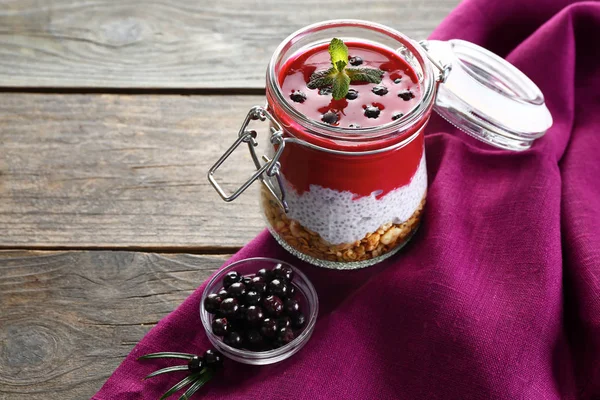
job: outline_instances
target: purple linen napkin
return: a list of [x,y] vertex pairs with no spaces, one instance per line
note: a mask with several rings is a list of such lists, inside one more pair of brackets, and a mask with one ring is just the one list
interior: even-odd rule
[[[600,57],[600,2],[503,0],[468,0],[461,4],[431,36],[436,39],[460,38],[478,43],[512,62],[540,85],[554,118],[554,126],[528,152],[512,153],[495,149],[466,136],[435,116],[427,129],[426,142],[430,188],[424,223],[414,239],[400,254],[377,266],[353,272],[332,271],[309,266],[288,255],[267,233],[261,234],[227,263],[246,257],[263,256],[282,258],[302,268],[317,287],[322,307],[313,338],[297,355],[279,364],[255,368],[229,362],[222,373],[198,392],[197,398],[218,399],[600,399]],[[138,362],[135,358],[154,351],[180,351],[200,354],[210,346],[197,315],[202,286],[145,336],[93,399],[156,399],[183,376],[179,375],[140,381],[146,374],[168,364],[164,361]]]

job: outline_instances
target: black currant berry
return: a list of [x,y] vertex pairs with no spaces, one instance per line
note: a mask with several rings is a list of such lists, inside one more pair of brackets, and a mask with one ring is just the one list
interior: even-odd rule
[[230,297],[238,298],[242,298],[246,293],[246,286],[244,283],[240,282],[236,282],[236,283],[231,284],[227,290],[228,293]]
[[363,60],[361,57],[355,56],[356,57],[351,57],[349,60],[349,64],[353,66],[358,66],[362,64],[363,64]]
[[349,89],[349,90],[345,97],[348,100],[353,100],[357,99],[359,94],[357,90],[353,89]]
[[269,318],[263,320],[261,324],[260,331],[263,336],[268,338],[272,338],[276,337],[278,330],[278,325],[276,321],[276,320]]
[[231,271],[227,273],[223,279],[223,285],[226,290],[231,284],[238,282],[240,282],[242,278],[237,271]]
[[324,114],[323,113],[321,120],[324,122],[332,125],[337,123],[339,119],[337,113],[332,112],[328,112]]
[[380,114],[380,109],[377,107],[373,106],[370,106],[366,107],[364,114],[367,118],[378,118],[378,117]]
[[274,295],[280,298],[285,298],[288,293],[288,285],[285,279],[276,278],[269,283],[267,287],[267,293],[270,295]]
[[292,268],[290,266],[281,264],[277,264],[273,269],[272,272],[273,274],[276,278],[285,279],[288,281],[292,281],[294,276],[294,272]]
[[239,304],[237,300],[233,298],[227,298],[221,302],[219,310],[225,317],[227,317],[231,318],[235,316],[238,311],[239,307]]
[[380,84],[373,87],[372,90],[373,93],[379,96],[383,96],[387,94],[388,92],[388,88],[383,85]]
[[246,321],[251,325],[257,325],[261,323],[265,316],[262,308],[258,306],[248,306],[246,313]]
[[243,344],[244,340],[242,335],[240,333],[236,332],[230,332],[225,336],[224,341],[224,343],[232,347],[237,348],[241,348]]
[[301,91],[297,90],[290,95],[290,99],[295,102],[299,103],[303,103],[306,99],[307,98],[306,94]]
[[267,281],[264,277],[258,276],[256,276],[251,279],[247,289],[258,293],[261,294],[265,293],[267,285]]
[[212,314],[214,314],[218,312],[221,304],[223,300],[218,294],[210,294],[205,298],[204,303],[204,307],[206,311]]
[[188,363],[188,368],[190,372],[194,373],[199,372],[204,368],[205,362],[203,358],[196,356],[194,356]]
[[285,327],[280,329],[279,329],[278,333],[277,342],[280,344],[284,345],[290,343],[294,338],[294,334],[291,328],[289,327]]
[[220,367],[223,363],[223,358],[222,354],[215,350],[211,349],[207,350],[206,350],[203,356],[204,362],[205,362],[207,366]]
[[289,299],[285,301],[284,306],[284,310],[289,316],[293,316],[299,313],[300,311],[300,305],[298,301],[294,299]]
[[416,96],[409,90],[405,90],[407,91],[400,92],[398,93],[398,97],[402,98],[404,101],[408,101],[414,98]]
[[305,324],[306,322],[306,318],[304,314],[300,313],[299,313],[293,317],[292,320],[292,326],[294,329],[298,329],[302,328]]
[[263,268],[256,272],[256,277],[262,277],[267,283],[270,279],[271,275],[271,271],[266,269],[267,268]]
[[229,329],[229,327],[228,322],[226,318],[218,318],[213,320],[212,325],[212,330],[215,335],[220,336],[224,336],[228,333]]
[[269,315],[274,316],[278,316],[282,313],[283,309],[283,302],[279,297],[271,295],[273,296],[269,296],[263,300],[263,308]]

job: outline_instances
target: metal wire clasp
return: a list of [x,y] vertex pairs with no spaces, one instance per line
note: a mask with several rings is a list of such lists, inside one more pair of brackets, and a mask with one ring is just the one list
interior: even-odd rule
[[429,42],[426,40],[422,40],[418,42],[420,46],[424,49],[428,59],[439,71],[439,75],[437,79],[438,83],[444,83],[446,80],[452,69],[452,64],[442,64],[437,60],[433,58],[429,52]]
[[[255,106],[248,113],[242,125],[238,134],[238,138],[209,170],[208,175],[208,180],[219,194],[225,202],[229,202],[234,200],[250,186],[255,181],[259,179],[271,194],[281,208],[287,213],[290,210],[285,198],[285,193],[280,173],[280,166],[279,159],[285,147],[285,141],[283,137],[283,131],[280,125],[264,107],[259,106]],[[247,143],[251,156],[257,171],[232,194],[227,194],[215,179],[214,175],[218,169],[225,161],[242,143]],[[257,132],[253,130],[247,130],[249,123],[254,120],[264,121],[268,119],[271,124],[270,131],[270,143],[277,148],[272,160],[263,154],[262,158],[266,163],[261,165],[260,159],[258,157],[254,148],[258,146],[258,142],[256,140]],[[278,194],[269,178],[276,178],[279,195]],[[266,173],[266,177],[262,174]]]

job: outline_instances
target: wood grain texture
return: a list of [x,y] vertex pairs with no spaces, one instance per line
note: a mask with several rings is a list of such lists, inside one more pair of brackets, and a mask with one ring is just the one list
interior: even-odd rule
[[[152,96],[4,94],[0,98],[0,248],[103,248],[186,249],[196,252],[218,247],[225,251],[233,251],[247,242],[265,227],[258,204],[257,184],[231,204],[223,202],[206,178],[208,169],[235,139],[242,121],[251,106],[264,103],[263,96]],[[253,167],[248,150],[245,146],[238,151],[218,176],[230,189],[250,175]],[[263,138],[267,136],[266,125],[256,125]]]
[[222,0],[217,2],[205,0],[135,0],[125,1],[103,0],[0,0],[0,87],[165,88],[263,88],[266,65],[277,45],[292,32],[306,25],[333,18],[347,18],[371,20],[395,28],[416,39],[424,39],[457,4],[460,0],[379,0],[375,2],[340,0]]
[[87,399],[98,390],[133,347],[160,319],[173,310],[216,269],[225,261],[228,256],[204,256],[101,251],[82,252],[0,251],[0,374],[0,399]]

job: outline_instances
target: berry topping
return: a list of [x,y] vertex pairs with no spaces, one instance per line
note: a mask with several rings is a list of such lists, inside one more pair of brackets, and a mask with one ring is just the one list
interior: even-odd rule
[[324,114],[323,115],[321,119],[324,122],[333,125],[337,123],[339,119],[337,113],[332,112],[328,112]]
[[358,66],[362,64],[363,64],[363,60],[361,57],[355,56],[356,57],[351,57],[349,60],[350,65],[354,66]]
[[221,366],[223,363],[223,358],[222,354],[214,350],[210,349],[206,350],[203,356],[204,362],[205,360],[206,365],[213,366]]
[[379,84],[381,85],[377,85],[372,88],[372,92],[377,95],[380,96],[386,95],[388,92],[388,88],[383,85]]
[[349,89],[349,90],[345,97],[348,100],[355,100],[357,97],[358,99],[358,91],[354,89]]
[[243,338],[241,334],[237,332],[230,332],[225,336],[224,341],[224,343],[232,347],[237,348],[241,348],[244,342]]
[[249,324],[253,325],[257,325],[261,323],[264,318],[264,313],[261,307],[252,305],[254,306],[249,306],[246,312],[246,320]]
[[380,110],[378,107],[372,106],[368,106],[365,108],[364,115],[368,118],[378,118],[378,117],[380,114]]
[[226,318],[218,318],[213,320],[212,325],[212,330],[215,335],[220,336],[225,336],[229,330],[229,327],[228,322]]
[[286,279],[287,281],[291,281],[294,277],[294,272],[292,268],[290,266],[281,264],[277,264],[272,270],[274,277],[282,279]]
[[[418,77],[413,68],[395,52],[377,45],[357,40],[347,42],[334,38],[329,45],[323,44],[303,50],[283,65],[278,76],[282,91],[288,96],[301,92],[307,96],[303,103],[288,100],[288,104],[300,113],[313,121],[344,128],[348,137],[355,136],[365,128],[377,127],[391,122],[392,112],[401,112],[407,115],[421,95],[421,90]],[[374,106],[380,109],[379,115],[375,117],[376,111],[370,116],[365,115],[365,106]],[[413,101],[406,101],[398,94],[410,90],[414,96]],[[326,62],[329,57],[331,65]],[[364,145],[356,143],[360,148]]]
[[189,360],[188,364],[188,368],[190,372],[194,373],[199,372],[204,368],[204,363],[205,365],[204,359],[197,356],[194,356],[193,358]]
[[396,120],[402,117],[404,114],[400,112],[397,112],[392,115],[392,120]]
[[270,315],[274,316],[278,316],[282,313],[283,309],[283,304],[282,300],[278,297],[272,295],[263,300],[263,306],[265,311]]
[[226,317],[230,318],[235,316],[238,311],[239,307],[239,304],[237,300],[233,298],[227,298],[222,301],[219,309],[222,314]]
[[306,94],[299,90],[296,90],[298,91],[294,91],[290,96],[290,99],[295,102],[299,103],[303,103],[306,99],[307,98]]
[[246,304],[250,306],[253,305],[257,305],[261,303],[262,298],[261,294],[255,291],[250,291],[246,293],[245,300]]
[[226,290],[230,285],[237,282],[240,282],[242,278],[237,271],[231,271],[227,273],[223,279],[223,285]]
[[260,326],[260,333],[265,337],[269,338],[273,338],[278,335],[277,334],[277,321],[271,318],[266,318],[262,323]]
[[398,93],[398,97],[402,98],[404,101],[408,101],[414,98],[416,96],[409,90],[405,90],[407,91],[400,92]]
[[214,294],[214,293],[207,296],[204,301],[204,308],[205,308],[207,312],[214,314],[218,311],[222,302],[222,296],[221,298],[218,294]]

